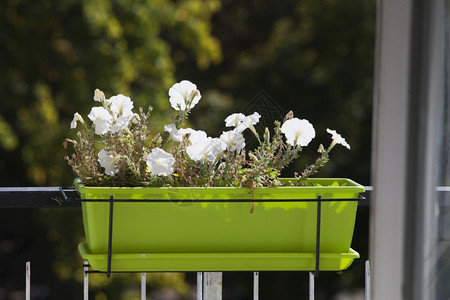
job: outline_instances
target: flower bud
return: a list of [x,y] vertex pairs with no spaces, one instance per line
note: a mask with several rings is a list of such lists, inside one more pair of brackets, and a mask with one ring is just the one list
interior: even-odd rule
[[291,111],[290,111],[286,114],[285,121],[292,119],[294,116],[293,112]]
[[250,158],[256,162],[259,162],[258,158],[252,153],[250,151],[248,154]]
[[152,142],[152,144],[159,145],[162,143],[162,138],[160,133],[157,133],[153,139]]
[[105,96],[103,92],[101,90],[97,89],[96,89],[94,93],[94,98],[93,96],[94,101],[100,102],[104,102],[105,100]]
[[139,124],[140,120],[140,116],[136,113],[134,113],[132,117],[131,122],[134,124]]
[[77,127],[77,123],[78,121],[82,123],[84,123],[84,121],[81,115],[77,112],[73,114],[75,115],[74,116],[72,121],[70,125],[70,126],[71,129],[75,129]]
[[318,153],[323,153],[324,151],[324,146],[321,144],[320,144],[318,149]]

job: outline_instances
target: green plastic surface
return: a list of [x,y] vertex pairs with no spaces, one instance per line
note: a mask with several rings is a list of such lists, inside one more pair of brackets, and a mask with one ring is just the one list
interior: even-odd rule
[[[315,253],[138,253],[134,254],[112,254],[112,258],[111,271],[116,272],[142,271],[143,272],[169,272],[210,271],[315,271]],[[359,258],[359,254],[351,248],[348,253],[320,253],[320,271],[334,271],[343,270],[349,267],[355,258]],[[82,257],[88,260],[92,268],[99,271],[106,272],[107,268],[107,254],[91,254],[86,243],[79,243],[79,251]]]
[[[216,260],[219,265],[226,265],[225,261],[233,261],[230,267],[236,270],[253,270],[259,260],[268,261],[268,257],[275,255],[273,262],[265,263],[271,269],[279,263],[281,267],[274,269],[281,270],[290,270],[289,263],[280,263],[290,255],[310,255],[315,254],[317,206],[317,202],[273,202],[255,203],[254,212],[250,214],[251,203],[234,202],[220,203],[214,201],[206,203],[195,203],[194,199],[251,199],[246,188],[110,188],[88,187],[79,185],[80,196],[85,199],[109,199],[111,194],[116,199],[168,199],[165,203],[115,202],[114,207],[112,249],[115,268],[123,255],[129,255],[124,260],[141,255],[159,257],[157,270],[177,270],[183,257],[190,261],[196,261],[204,254],[209,261]],[[350,249],[354,226],[357,206],[357,201],[324,201],[322,203],[320,253],[338,255],[333,260],[333,270],[343,269],[347,262],[351,263],[355,257],[349,260],[341,255],[352,253]],[[316,199],[319,194],[324,198],[357,198],[360,192],[364,192],[364,187],[348,179],[310,179],[311,183],[321,186],[258,188],[254,191],[254,199]],[[87,243],[83,257],[91,261],[96,254],[101,255],[107,254],[109,203],[83,202],[83,218]],[[192,199],[192,202],[178,202],[179,199]],[[244,261],[254,261],[248,266]],[[172,259],[166,259],[164,255],[170,255]],[[336,181],[340,186],[331,186]],[[301,264],[292,267],[298,270]],[[215,266],[212,262],[204,266]],[[191,254],[193,258],[187,259]]]

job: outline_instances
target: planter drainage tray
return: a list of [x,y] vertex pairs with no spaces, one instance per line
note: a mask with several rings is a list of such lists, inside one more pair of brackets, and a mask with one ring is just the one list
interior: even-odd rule
[[[257,271],[314,271],[316,266],[315,253],[128,253],[124,254],[114,253],[110,256],[112,261],[111,266],[111,272],[134,272],[138,271],[147,272],[167,272],[208,271],[246,271],[250,270]],[[359,254],[351,248],[348,253],[320,253],[320,271],[334,271],[343,270],[349,267],[355,258],[359,258]],[[107,272],[107,254],[91,254],[86,243],[80,243],[78,248],[80,253],[83,258],[88,260],[92,269],[101,272]]]

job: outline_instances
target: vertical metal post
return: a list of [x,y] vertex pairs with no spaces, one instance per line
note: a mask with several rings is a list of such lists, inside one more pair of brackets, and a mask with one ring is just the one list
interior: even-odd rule
[[203,296],[205,300],[222,300],[222,272],[204,272],[203,275]]
[[322,205],[321,199],[321,195],[317,195],[317,215],[316,234],[316,260],[314,276],[317,278],[319,276],[320,260],[320,247],[321,227],[321,203]]
[[202,291],[203,293],[203,273],[201,272],[197,272],[197,296],[196,300],[202,300],[203,298]]
[[83,300],[88,300],[89,296],[89,278],[88,269],[89,269],[88,265],[88,261],[85,261],[84,264],[84,281],[83,296]]
[[309,300],[314,300],[315,296],[315,275],[311,272],[309,272]]
[[147,273],[143,272],[141,274],[141,300],[146,300],[146,274]]
[[370,264],[368,259],[365,263],[365,300],[370,300]]
[[253,275],[253,300],[259,300],[259,272],[254,272]]
[[112,239],[113,233],[112,235],[113,225],[113,203],[114,205],[113,197],[114,196],[110,195],[110,199],[109,204],[110,204],[109,215],[109,223],[108,242],[108,249],[107,266],[107,270],[106,275],[108,279],[111,275],[111,265],[112,257],[111,259],[112,253]]
[[25,298],[26,300],[30,300],[31,292],[30,286],[31,284],[31,265],[29,261],[27,262],[26,263],[26,281],[25,294]]

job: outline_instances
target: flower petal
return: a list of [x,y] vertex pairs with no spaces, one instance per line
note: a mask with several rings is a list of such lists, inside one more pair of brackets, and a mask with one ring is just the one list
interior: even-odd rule
[[110,113],[103,107],[93,107],[90,112],[88,116],[90,120],[94,123],[95,130],[95,134],[96,134],[100,135],[105,134],[109,131],[112,124],[112,117]]
[[300,146],[307,146],[315,136],[315,131],[313,125],[309,121],[304,119],[293,118],[288,120],[283,124],[281,128],[281,132],[285,134],[288,144],[295,146],[299,145]]
[[236,127],[240,122],[244,120],[245,116],[244,114],[240,113],[236,113],[229,115],[225,120],[226,125],[224,126],[229,127]]
[[350,145],[346,142],[345,138],[344,138],[334,130],[328,129],[327,127],[327,132],[332,135],[332,140],[333,140],[332,144],[333,146],[336,144],[340,144],[344,146],[349,149],[350,149]]
[[170,97],[169,100],[172,107],[176,110],[183,110],[191,109],[198,103],[201,98],[201,93],[197,90],[197,86],[191,82],[184,79],[182,82],[176,83],[170,88],[168,93]]
[[240,133],[236,131],[232,130],[234,131],[228,131],[221,134],[220,138],[224,143],[225,144],[228,151],[234,151],[243,149],[245,146],[245,141],[244,136]]
[[111,176],[115,175],[119,170],[115,164],[119,157],[113,155],[111,151],[107,151],[103,148],[98,154],[98,161],[103,168],[105,169],[105,174]]
[[154,148],[151,153],[147,155],[146,160],[147,165],[149,168],[151,173],[158,175],[168,176],[173,173],[173,167],[175,160],[172,154],[168,153],[163,150],[159,148]]
[[110,104],[110,108],[113,113],[114,117],[117,118],[122,115],[131,115],[133,114],[132,110],[134,105],[130,98],[121,94],[111,97],[108,101]]

